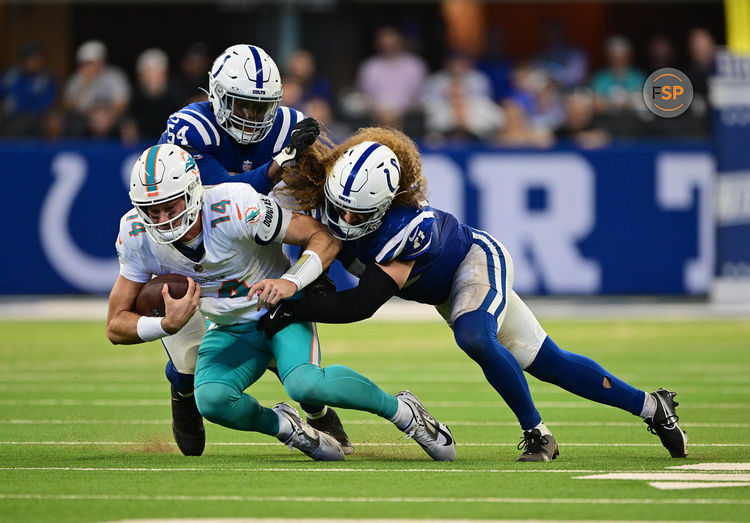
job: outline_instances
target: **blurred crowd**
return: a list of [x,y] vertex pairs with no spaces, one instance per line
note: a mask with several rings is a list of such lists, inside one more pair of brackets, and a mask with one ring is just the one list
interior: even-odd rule
[[[701,28],[690,29],[682,46],[663,34],[652,34],[645,49],[634,50],[632,42],[624,35],[612,35],[603,42],[604,68],[592,69],[589,53],[568,40],[563,27],[552,21],[544,27],[545,44],[530,60],[518,61],[506,55],[500,33],[491,33],[485,52],[477,56],[461,49],[449,49],[439,70],[431,71],[414,42],[408,42],[395,26],[377,29],[374,40],[375,53],[359,63],[353,85],[339,86],[317,73],[316,58],[306,50],[294,51],[281,66],[284,94],[281,102],[319,120],[334,140],[342,139],[358,127],[373,124],[395,126],[428,143],[480,142],[511,147],[548,147],[560,142],[571,142],[583,148],[599,148],[614,139],[645,137],[701,137],[709,134],[707,87],[717,46],[710,32]],[[61,138],[78,137],[119,139],[126,143],[158,139],[170,114],[188,103],[206,100],[207,73],[214,57],[205,44],[193,43],[174,66],[165,51],[155,48],[143,50],[133,65],[134,77],[131,81],[120,66],[109,63],[105,43],[93,40],[83,43],[75,53],[76,71],[60,85],[46,67],[44,49],[32,41],[22,49],[17,64],[0,76],[0,136]],[[695,97],[690,111],[676,119],[657,118],[646,109],[641,92],[647,75],[661,67],[677,67],[686,73],[693,83]]]

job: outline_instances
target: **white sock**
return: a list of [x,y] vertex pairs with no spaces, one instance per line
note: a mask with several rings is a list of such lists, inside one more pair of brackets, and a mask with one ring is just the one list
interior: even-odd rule
[[645,393],[644,403],[640,415],[643,419],[645,419],[653,417],[656,411],[657,405],[656,400],[650,393]]
[[305,413],[308,418],[312,420],[316,420],[321,418],[325,416],[328,411],[328,407],[324,406],[322,410],[319,412],[315,414],[307,413],[308,412]]
[[414,415],[412,410],[404,401],[397,397],[398,404],[398,408],[396,414],[389,420],[392,422],[402,431],[409,427],[414,419]]
[[541,435],[551,435],[551,431],[545,426],[543,422],[541,422],[536,426],[534,427],[530,430],[537,429],[540,431]]
[[291,423],[287,417],[282,415],[278,412],[276,412],[279,420],[279,431],[276,437],[282,441],[287,440],[292,433],[293,428]]

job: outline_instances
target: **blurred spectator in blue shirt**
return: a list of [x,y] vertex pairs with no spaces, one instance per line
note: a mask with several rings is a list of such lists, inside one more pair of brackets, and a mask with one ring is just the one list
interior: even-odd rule
[[307,50],[296,50],[290,56],[283,79],[284,91],[282,105],[301,110],[307,101],[313,98],[324,99],[332,108],[334,105],[333,90],[329,81],[316,75],[316,66],[314,56]]
[[20,63],[6,71],[0,79],[0,133],[7,136],[38,136],[43,134],[44,122],[47,113],[51,108],[54,102],[56,88],[54,79],[45,66],[45,58],[41,46],[33,41],[23,47],[20,54]]
[[101,41],[91,40],[82,44],[77,50],[76,57],[78,68],[66,84],[64,94],[64,104],[68,114],[69,134],[78,135],[111,136],[119,125],[119,121],[130,100],[130,87],[126,76],[120,69],[107,64],[107,48]]
[[492,96],[493,100],[498,101],[510,96],[512,91],[511,77],[512,67],[512,61],[507,55],[504,35],[501,29],[495,26],[489,29],[487,36],[487,40],[483,52],[477,61],[476,66],[477,69],[487,75],[492,86]]
[[617,35],[607,39],[605,43],[605,51],[607,63],[607,67],[597,72],[592,79],[591,86],[597,97],[597,102],[599,110],[607,112],[629,110],[633,108],[636,103],[642,103],[642,90],[646,77],[642,71],[632,67],[633,56],[631,43],[625,36]]
[[548,76],[566,90],[581,85],[585,81],[588,70],[588,57],[585,51],[571,43],[568,39],[563,25],[557,20],[549,19],[542,23],[542,35],[545,40],[545,46],[533,61],[537,67],[543,69]]

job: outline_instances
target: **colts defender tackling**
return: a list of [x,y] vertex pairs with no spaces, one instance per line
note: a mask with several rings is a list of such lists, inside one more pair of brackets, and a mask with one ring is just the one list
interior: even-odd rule
[[[358,287],[330,295],[283,301],[272,314],[266,314],[258,323],[271,337],[289,321],[352,322],[367,318],[394,295],[409,300],[434,305],[452,328],[457,345],[481,367],[486,378],[515,413],[523,431],[518,461],[550,461],[558,455],[558,444],[534,405],[523,371],[587,399],[613,406],[642,417],[673,457],[685,457],[687,438],[677,423],[675,394],[662,388],[650,394],[633,387],[614,376],[590,358],[560,349],[546,333],[530,310],[512,289],[514,274],[513,260],[503,245],[487,233],[458,222],[454,216],[426,204],[426,185],[417,148],[407,136],[392,129],[366,128],[332,150],[316,143],[299,159],[296,171],[285,177],[288,191],[302,210],[314,212],[344,244],[338,258],[359,280]],[[274,282],[265,280],[250,290],[261,293]]]

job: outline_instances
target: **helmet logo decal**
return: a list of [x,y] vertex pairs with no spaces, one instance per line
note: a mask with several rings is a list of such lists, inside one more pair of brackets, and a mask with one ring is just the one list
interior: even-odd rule
[[156,162],[159,150],[162,146],[155,146],[150,149],[145,164],[145,185],[147,185],[147,196],[154,196],[158,195],[158,187],[155,174]]
[[256,47],[252,46],[248,46],[250,50],[254,60],[255,64],[255,87],[259,89],[263,89],[263,67],[259,52]]
[[385,167],[384,171],[386,178],[387,185],[391,192],[395,192],[396,188],[391,184],[390,171],[386,168]]
[[343,195],[348,196],[350,195],[354,182],[362,166],[367,159],[375,150],[381,146],[379,143],[373,143],[363,152],[352,168],[344,186]]
[[247,209],[246,210],[245,220],[244,218],[245,223],[250,223],[250,224],[258,222],[260,218],[260,210],[254,206]]
[[189,157],[186,162],[185,171],[186,173],[192,170],[196,170],[196,165],[195,160],[191,157]]
[[226,54],[224,58],[218,69],[213,73],[213,78],[216,78],[223,68],[226,62],[231,56],[230,54]]

